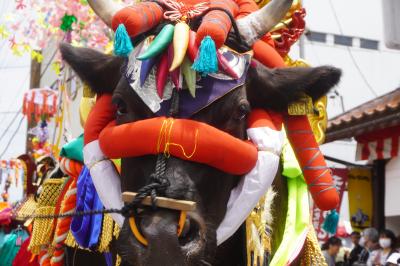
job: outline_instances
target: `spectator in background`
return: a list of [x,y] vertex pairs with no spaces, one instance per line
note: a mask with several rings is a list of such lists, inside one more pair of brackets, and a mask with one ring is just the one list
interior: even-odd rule
[[350,253],[349,254],[345,259],[346,265],[352,265],[358,260],[359,256],[363,249],[363,247],[359,244],[361,236],[361,235],[359,232],[353,231],[350,236],[353,244],[354,245]]
[[379,240],[379,244],[381,248],[377,252],[376,258],[374,259],[373,264],[375,266],[383,266],[385,265],[388,258],[392,253],[395,253],[396,239],[396,237],[394,233],[390,230],[384,229],[380,234]]
[[400,253],[394,253],[390,255],[387,260],[385,266],[395,266],[400,265]]
[[374,228],[366,228],[362,233],[362,235],[359,244],[364,247],[360,254],[359,255],[357,262],[353,263],[353,265],[361,266],[362,265],[372,266],[374,264],[372,264],[375,259],[377,252],[379,248],[379,235],[378,231]]
[[332,237],[330,237],[322,246],[322,252],[324,256],[328,266],[335,266],[335,259],[342,245],[342,240],[334,236]]

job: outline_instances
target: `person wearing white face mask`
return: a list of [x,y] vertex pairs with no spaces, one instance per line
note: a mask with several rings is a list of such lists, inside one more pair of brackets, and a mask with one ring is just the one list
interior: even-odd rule
[[367,228],[362,232],[362,236],[360,240],[360,244],[363,248],[364,247],[360,254],[359,253],[358,260],[352,265],[356,266],[372,266],[379,248],[379,232],[374,228]]
[[396,238],[394,233],[390,230],[384,229],[380,234],[379,240],[379,244],[381,248],[377,253],[377,255],[373,261],[373,265],[380,266],[382,266],[386,264],[386,260],[388,259],[391,254],[395,252]]

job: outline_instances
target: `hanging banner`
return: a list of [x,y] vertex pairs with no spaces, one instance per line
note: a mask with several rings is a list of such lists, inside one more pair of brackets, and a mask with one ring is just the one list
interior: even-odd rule
[[[338,189],[340,199],[340,203],[336,210],[339,214],[340,213],[340,209],[344,192],[346,188],[346,184],[348,179],[349,170],[345,168],[332,168],[332,174],[337,191]],[[330,211],[323,211],[314,205],[313,210],[313,221],[312,221],[317,234],[317,237],[319,241],[325,241],[329,238],[329,234],[322,229],[322,225],[324,221],[326,216],[329,212]]]
[[351,224],[354,229],[362,230],[363,229],[371,226],[373,205],[372,203],[373,199],[372,192],[372,174],[371,169],[367,168],[353,168],[349,170],[348,190],[349,202],[349,207],[351,220]]

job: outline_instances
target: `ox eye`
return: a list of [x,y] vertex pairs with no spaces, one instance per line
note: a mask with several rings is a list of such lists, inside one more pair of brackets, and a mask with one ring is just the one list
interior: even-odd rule
[[113,103],[116,105],[117,109],[117,114],[118,116],[122,116],[128,113],[128,111],[126,103],[120,99],[113,99]]
[[248,102],[243,102],[239,104],[238,108],[234,117],[235,120],[241,120],[245,119],[250,112],[250,107]]

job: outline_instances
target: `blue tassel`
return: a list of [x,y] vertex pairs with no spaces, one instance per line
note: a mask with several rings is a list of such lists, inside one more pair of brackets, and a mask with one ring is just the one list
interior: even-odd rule
[[210,73],[214,73],[218,71],[218,63],[215,43],[214,42],[210,36],[206,36],[202,41],[200,46],[198,55],[193,65],[192,64],[192,69],[198,72],[203,76],[205,76]]
[[114,46],[114,54],[118,56],[127,57],[128,57],[134,48],[125,26],[123,25],[125,24],[119,24],[119,25],[115,33]]
[[325,220],[322,226],[323,230],[331,234],[336,234],[336,232],[339,220],[339,215],[334,208],[325,218]]

